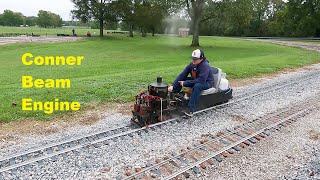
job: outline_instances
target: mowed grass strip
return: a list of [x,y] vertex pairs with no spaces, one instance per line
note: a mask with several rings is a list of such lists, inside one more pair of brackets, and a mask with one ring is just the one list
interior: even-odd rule
[[[129,38],[124,35],[113,35],[103,39],[93,38],[76,42],[49,44],[17,44],[0,46],[0,116],[0,122],[7,122],[26,118],[41,119],[47,119],[63,112],[55,112],[52,116],[40,111],[21,111],[21,98],[31,98],[35,101],[53,101],[58,98],[62,101],[80,101],[83,110],[90,103],[129,102],[134,100],[133,96],[147,87],[149,83],[154,82],[157,76],[161,75],[167,83],[171,83],[190,61],[188,57],[195,48],[189,47],[192,37],[186,38],[160,36],[143,38],[139,37]],[[256,42],[229,38],[207,37],[200,37],[202,48],[210,61],[211,65],[222,68],[227,74],[229,79],[236,79],[252,77],[257,75],[273,73],[282,69],[300,67],[304,65],[319,62],[320,58],[318,53],[295,48],[279,46],[270,43]],[[21,61],[21,56],[28,52],[36,56],[86,56],[81,66],[24,66]],[[30,75],[34,78],[49,79],[71,79],[71,89],[22,89],[21,80],[22,75]]]

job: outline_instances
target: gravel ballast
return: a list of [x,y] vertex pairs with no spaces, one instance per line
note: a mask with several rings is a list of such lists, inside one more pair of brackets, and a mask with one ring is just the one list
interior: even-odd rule
[[255,145],[250,146],[237,155],[232,156],[213,166],[206,175],[207,178],[211,177],[215,177],[215,179],[290,179],[320,179],[320,111],[318,110],[302,118],[297,122],[283,129],[279,132],[273,133],[271,136]]
[[21,36],[17,37],[0,37],[0,45],[3,45],[17,43],[48,43],[65,42],[71,42],[83,39],[82,37],[66,37],[48,36],[49,37],[43,36],[38,37],[24,36]]
[[[51,178],[58,179],[113,179],[120,175],[124,175],[124,170],[128,167],[142,167],[149,163],[153,163],[156,159],[171,155],[178,152],[199,141],[201,135],[209,133],[214,134],[223,129],[233,127],[255,118],[288,106],[294,103],[302,102],[307,99],[311,98],[320,93],[320,63],[304,70],[287,74],[283,74],[274,79],[266,79],[259,83],[252,85],[236,89],[234,96],[239,95],[243,93],[263,91],[271,87],[299,80],[308,77],[312,78],[291,86],[263,94],[228,106],[218,111],[211,111],[195,117],[191,120],[164,127],[160,129],[149,131],[149,133],[143,132],[140,136],[136,135],[132,138],[128,136],[114,141],[110,141],[108,145],[102,145],[98,148],[92,147],[78,150],[77,153],[69,153],[64,157],[60,157],[56,160],[47,160],[40,166],[35,166],[28,169],[19,169],[16,176],[5,175],[6,180],[16,177],[22,177],[25,179],[47,179]],[[14,138],[9,141],[2,141],[0,144],[1,148],[0,153],[1,157],[32,148],[41,146],[64,139],[72,138],[123,125],[129,123],[130,117],[119,114],[111,114],[93,125],[85,127],[79,126],[47,136],[39,136],[33,135]],[[311,157],[312,152],[317,157],[317,151],[312,151],[317,143],[309,143],[307,138],[300,137],[298,133],[304,133],[294,131],[295,125],[292,132],[295,132],[294,136],[299,137],[291,140],[297,140],[296,143],[290,142],[290,138],[286,138],[288,142],[285,149],[290,149],[306,147],[300,154],[306,153],[299,162],[305,163],[307,170],[311,164],[318,164],[302,160]],[[311,122],[310,126],[319,129],[319,112],[315,112],[312,116],[307,116]],[[226,174],[232,168],[222,168],[229,160],[228,159],[221,164],[218,164],[219,171],[213,171],[210,177],[215,177],[215,173],[225,170]],[[269,165],[269,162],[260,162],[258,156],[256,161],[252,161],[256,167],[265,164]],[[240,161],[236,163],[231,163],[232,166],[240,168],[247,163]],[[284,176],[289,176],[287,171],[284,170],[277,173],[276,178]],[[276,160],[283,150],[279,149],[276,153],[270,155]],[[304,167],[296,169],[297,175],[304,174]],[[250,176],[254,179],[261,173],[252,171]],[[234,176],[230,175],[230,177],[236,177],[241,171],[234,169]],[[263,150],[259,148],[260,142],[257,146],[253,146],[254,151]],[[277,143],[266,139],[266,147],[269,142]],[[222,175],[218,177],[225,178],[229,176]],[[285,132],[281,132],[286,136],[290,136]],[[246,152],[242,152],[237,156],[241,156]],[[303,128],[302,125],[297,124],[299,128]],[[310,144],[310,149],[306,148],[309,146],[303,144]],[[305,119],[298,122],[303,123]],[[300,143],[300,139],[305,140]],[[284,147],[287,143],[282,143]],[[300,157],[297,153],[297,159]],[[318,117],[318,119],[311,117]]]
[[296,47],[308,50],[320,52],[320,44],[310,43],[305,42],[301,42],[286,40],[288,41],[273,39],[246,39],[249,40],[254,41],[269,42],[280,45],[292,47]]

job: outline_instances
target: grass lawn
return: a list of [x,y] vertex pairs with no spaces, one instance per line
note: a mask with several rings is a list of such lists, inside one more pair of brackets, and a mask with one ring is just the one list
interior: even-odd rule
[[[74,28],[65,27],[67,28],[50,28],[30,27],[16,27],[0,26],[0,34],[13,33],[25,34],[29,34],[33,33],[36,35],[46,35],[47,32],[47,36],[48,35],[67,34],[72,35],[72,29]],[[77,35],[81,35],[84,36],[88,31],[92,34],[90,35],[99,35],[100,30],[98,29],[92,29],[80,27],[75,27],[75,32]],[[104,30],[104,33],[110,32],[112,30]]]
[[[146,88],[148,84],[155,81],[158,75],[162,75],[167,83],[172,82],[190,61],[188,58],[194,48],[190,47],[191,37],[184,38],[161,36],[144,38],[140,37],[129,38],[124,35],[112,35],[103,39],[93,38],[76,42],[49,44],[16,44],[0,46],[0,83],[0,122],[8,122],[26,118],[47,119],[62,112],[56,112],[52,115],[47,115],[43,112],[21,111],[21,98],[31,98],[35,101],[53,101],[55,97],[63,101],[78,101],[82,103],[82,108],[86,109],[86,104],[93,102],[97,103],[116,102],[126,102],[134,100],[133,96]],[[269,43],[248,41],[239,39],[211,37],[201,37],[200,39],[203,50],[213,66],[220,67],[227,73],[228,77],[233,79],[250,77],[262,74],[273,73],[284,68],[293,68],[313,63],[320,62],[320,57],[318,53],[295,48],[281,46]],[[86,57],[81,66],[24,66],[21,62],[21,56],[28,51],[36,56],[55,55],[64,56],[73,55],[78,56],[82,55]],[[34,78],[71,78],[71,89],[21,89],[21,79],[22,75],[30,75]],[[13,102],[18,103],[16,107],[11,106]]]

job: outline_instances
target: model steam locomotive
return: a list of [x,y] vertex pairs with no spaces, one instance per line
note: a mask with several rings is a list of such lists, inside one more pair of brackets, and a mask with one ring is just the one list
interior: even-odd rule
[[[191,93],[190,90],[184,90],[179,93],[175,94],[168,92],[168,85],[162,82],[162,77],[158,77],[157,82],[153,83],[148,86],[148,90],[142,92],[135,96],[136,101],[132,113],[133,113],[132,122],[142,127],[170,119],[172,118],[181,116],[183,111],[187,109],[188,100]],[[229,84],[228,80],[225,78],[225,74],[218,68],[212,67],[214,76],[214,87],[207,90],[203,91],[199,99],[199,102],[197,106],[197,111],[204,110],[217,105],[228,102],[232,97],[232,89]]]

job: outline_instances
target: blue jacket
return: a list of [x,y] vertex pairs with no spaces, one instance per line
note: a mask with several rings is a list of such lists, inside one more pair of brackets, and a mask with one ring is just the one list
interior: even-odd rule
[[[210,88],[213,87],[214,82],[213,71],[211,66],[210,65],[208,60],[203,60],[199,65],[195,65],[192,63],[190,63],[176,79],[173,84],[174,88],[175,87],[181,86],[179,85],[179,81],[185,81],[184,84],[185,87],[192,87],[197,83],[207,83]],[[187,80],[189,74],[191,74],[192,80]]]

